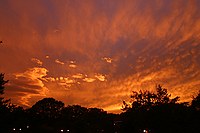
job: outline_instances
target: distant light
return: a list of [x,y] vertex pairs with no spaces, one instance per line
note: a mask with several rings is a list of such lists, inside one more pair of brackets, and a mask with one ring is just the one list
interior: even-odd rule
[[146,133],[146,130],[143,130],[144,133]]
[[23,129],[19,128],[20,131]]
[[68,128],[67,132],[71,131],[69,130]]
[[62,129],[59,131],[63,132],[65,130]]
[[17,129],[13,128],[14,131]]
[[29,128],[29,126],[25,126],[28,128]]

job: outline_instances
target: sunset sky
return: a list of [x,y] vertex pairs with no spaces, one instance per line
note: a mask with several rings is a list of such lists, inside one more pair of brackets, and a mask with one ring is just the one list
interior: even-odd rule
[[10,81],[6,86],[4,97],[11,98],[12,102],[24,107],[30,107],[37,101],[45,97],[52,97],[63,102],[67,105],[77,104],[87,107],[98,107],[110,112],[114,112],[121,109],[123,99],[129,101],[131,92],[141,89],[154,90],[156,84],[161,84],[174,96],[180,96],[182,101],[189,101],[200,89],[200,0],[0,0],[0,40],[4,42],[0,44],[0,72],[5,74],[5,78]]

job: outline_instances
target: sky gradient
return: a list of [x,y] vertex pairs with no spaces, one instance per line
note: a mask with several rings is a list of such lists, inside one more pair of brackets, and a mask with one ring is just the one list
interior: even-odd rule
[[3,42],[0,46],[0,72],[5,73],[5,77],[9,82],[6,87],[5,94],[5,98],[11,98],[12,102],[25,107],[30,107],[37,101],[45,97],[52,97],[56,99],[61,100],[67,105],[77,104],[87,107],[96,107],[113,112],[121,108],[123,100],[129,100],[131,92],[141,89],[154,90],[156,84],[161,84],[174,96],[180,96],[182,101],[190,101],[193,95],[199,91],[200,87],[200,1],[196,0],[27,0],[0,0],[0,38]]

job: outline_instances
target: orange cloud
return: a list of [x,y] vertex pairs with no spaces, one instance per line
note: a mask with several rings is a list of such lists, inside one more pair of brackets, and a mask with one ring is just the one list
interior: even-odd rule
[[60,61],[57,59],[56,58],[55,63],[63,65],[66,64],[64,62]]
[[110,58],[105,57],[101,59],[105,61],[108,63],[112,63],[113,60]]
[[74,78],[81,79],[84,77],[83,74],[79,73],[71,76]]
[[[16,103],[23,104],[28,106],[33,104],[38,98],[46,96],[56,98],[63,101],[67,104],[79,104],[89,107],[100,107],[109,110],[115,110],[119,107],[123,100],[128,100],[132,90],[147,89],[154,91],[155,84],[163,84],[173,96],[180,95],[182,101],[189,101],[191,96],[199,90],[198,85],[199,80],[200,38],[200,17],[199,10],[200,2],[196,0],[184,1],[179,1],[159,0],[153,1],[123,0],[111,0],[107,1],[95,0],[87,0],[86,2],[65,0],[57,1],[52,0],[48,1],[39,0],[31,1],[22,0],[20,1],[0,1],[0,5],[5,5],[0,8],[0,39],[5,43],[0,48],[0,59],[3,63],[0,66],[0,71],[6,73],[7,77],[10,81],[6,92],[6,96],[12,99]],[[41,67],[34,67],[39,65]]]
[[50,57],[47,55],[44,57],[48,59]]
[[83,81],[88,82],[90,83],[95,81],[97,79],[91,78],[84,78]]
[[106,77],[104,75],[100,74],[96,74],[95,77],[100,81],[106,81]]
[[43,62],[38,59],[34,58],[31,58],[31,61],[39,65],[40,66],[42,66]]
[[78,67],[74,64],[70,64],[69,67],[71,68],[75,68]]
[[[8,93],[10,93],[14,95],[15,103],[17,103],[27,107],[29,107],[31,106],[30,101],[33,100],[32,97],[36,96],[45,97],[48,90],[48,88],[46,88],[44,82],[47,80],[44,78],[47,74],[48,70],[44,68],[36,67],[32,68],[30,68],[26,71],[22,73],[15,73],[14,75],[15,79],[12,79],[7,87],[8,87]],[[18,95],[19,94],[21,95]]]

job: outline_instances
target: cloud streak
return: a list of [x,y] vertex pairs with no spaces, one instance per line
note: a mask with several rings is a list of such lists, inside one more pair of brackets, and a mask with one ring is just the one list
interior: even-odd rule
[[48,71],[44,68],[34,67],[35,68],[31,68],[24,72],[20,73],[16,73],[12,76],[15,78],[11,80],[7,87],[7,88],[6,92],[14,98],[13,100],[17,100],[15,102],[24,106],[29,107],[31,106],[29,99],[35,96],[44,97],[45,97],[48,90],[45,86],[43,82],[47,80],[43,77],[46,76]]

